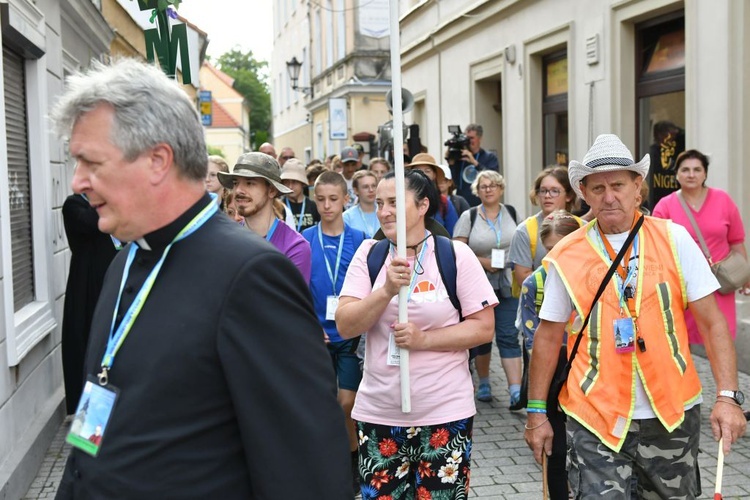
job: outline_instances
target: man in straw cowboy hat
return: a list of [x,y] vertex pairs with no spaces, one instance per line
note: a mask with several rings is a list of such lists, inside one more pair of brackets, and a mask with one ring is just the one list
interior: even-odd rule
[[267,154],[252,152],[241,155],[231,173],[219,172],[219,179],[223,186],[233,190],[235,203],[238,213],[243,216],[247,227],[266,239],[295,264],[302,274],[306,282],[310,281],[311,261],[311,249],[306,240],[291,227],[276,217],[273,208],[274,199],[280,194],[288,194],[293,191],[282,183],[278,162]]
[[[689,306],[703,335],[719,392],[708,396],[714,438],[723,438],[724,451],[745,432],[746,422],[740,406],[744,398],[738,387],[735,350],[726,323],[712,295],[719,286],[702,253],[684,228],[667,221],[646,216],[595,307],[589,311],[593,298],[613,260],[640,218],[638,196],[650,162],[648,154],[638,163],[616,135],[601,134],[581,161],[570,161],[569,178],[575,192],[590,205],[596,219],[563,240],[544,260],[550,267],[531,361],[528,418],[525,437],[538,462],[551,452],[553,432],[546,418],[546,401],[567,322],[576,315],[567,349],[571,352],[577,335],[584,335],[558,401],[567,416],[567,436],[571,446],[569,479],[576,498],[628,498],[632,497],[693,498],[699,493],[696,474],[700,429],[701,385],[689,351],[683,311]],[[590,313],[588,327],[581,333],[581,320]]]

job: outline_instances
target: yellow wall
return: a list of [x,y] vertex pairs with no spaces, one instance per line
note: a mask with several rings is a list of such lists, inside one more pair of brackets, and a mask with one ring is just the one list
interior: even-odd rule
[[205,131],[206,141],[207,145],[218,148],[222,150],[222,154],[230,166],[233,166],[239,156],[245,152],[243,146],[243,137],[240,129],[213,129],[207,128]]
[[200,77],[201,87],[212,92],[212,97],[225,108],[228,113],[240,124],[245,124],[247,121],[247,113],[246,106],[243,105],[244,99],[242,95],[233,88],[229,86],[204,64],[200,70]]

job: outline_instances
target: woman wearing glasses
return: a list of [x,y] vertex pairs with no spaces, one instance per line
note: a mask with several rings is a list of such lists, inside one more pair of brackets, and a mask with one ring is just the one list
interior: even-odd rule
[[[520,285],[541,263],[546,251],[540,239],[538,230],[546,216],[557,210],[565,210],[572,213],[577,199],[569,181],[567,168],[562,166],[550,166],[541,171],[535,180],[533,189],[529,194],[532,204],[541,208],[540,212],[520,223],[511,243],[509,259],[513,264],[514,281]],[[533,242],[530,236],[533,232]]]
[[[517,298],[512,297],[511,288],[512,276],[508,253],[517,224],[515,218],[515,209],[501,203],[505,185],[502,175],[493,170],[482,170],[471,185],[471,192],[481,200],[480,205],[462,213],[454,229],[454,239],[466,243],[475,254],[480,262],[499,302],[498,306],[494,309],[495,323],[495,337],[510,391],[512,404],[520,389],[521,379],[521,349],[515,324],[518,302]],[[492,341],[472,350],[479,382],[475,396],[479,401],[488,402],[492,400],[491,388],[489,380]]]

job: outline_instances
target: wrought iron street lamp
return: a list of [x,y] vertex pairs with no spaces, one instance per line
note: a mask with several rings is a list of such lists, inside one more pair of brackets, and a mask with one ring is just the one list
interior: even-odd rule
[[312,96],[313,91],[312,87],[300,87],[298,84],[300,72],[303,63],[297,60],[296,56],[291,59],[292,60],[286,62],[288,75],[291,83],[292,90],[303,92],[305,95]]

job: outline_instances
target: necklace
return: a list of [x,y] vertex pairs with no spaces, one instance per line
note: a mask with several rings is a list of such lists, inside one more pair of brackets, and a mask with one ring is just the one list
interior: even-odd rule
[[693,209],[697,211],[701,207],[703,202],[705,198],[706,189],[702,187],[700,192],[694,201],[689,198],[683,190],[683,197],[686,201]]

